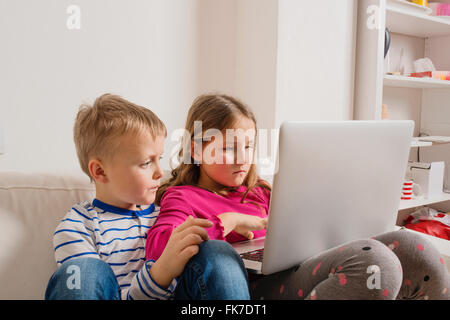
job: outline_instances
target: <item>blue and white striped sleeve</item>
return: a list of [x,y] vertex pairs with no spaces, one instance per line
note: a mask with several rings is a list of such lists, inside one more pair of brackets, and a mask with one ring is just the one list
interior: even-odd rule
[[168,300],[172,298],[177,285],[177,281],[175,278],[167,289],[160,287],[152,278],[149,271],[154,262],[153,260],[147,260],[144,264],[141,270],[136,275],[133,279],[130,287],[126,295],[126,300]]
[[72,210],[68,212],[64,218],[57,227],[53,236],[53,240],[55,257],[58,267],[63,263],[71,259],[81,257],[91,257],[101,259],[96,249],[94,238],[94,231],[89,228],[86,224],[86,218],[81,215],[77,212],[76,208],[72,208]]

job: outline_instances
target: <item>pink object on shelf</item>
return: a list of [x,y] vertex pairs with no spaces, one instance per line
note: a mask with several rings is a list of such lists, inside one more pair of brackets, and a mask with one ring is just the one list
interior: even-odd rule
[[449,3],[445,3],[433,2],[434,3],[429,3],[429,7],[433,10],[433,13],[432,14],[436,16],[450,16],[450,5]]
[[441,80],[450,80],[450,72],[448,71],[426,71],[428,72],[412,73],[410,75],[411,77],[424,78],[431,78]]

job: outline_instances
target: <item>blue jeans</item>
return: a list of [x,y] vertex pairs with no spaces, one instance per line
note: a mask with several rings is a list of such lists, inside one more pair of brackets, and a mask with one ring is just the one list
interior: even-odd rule
[[175,300],[249,300],[250,298],[246,269],[242,260],[230,244],[224,241],[210,240],[200,244],[200,250],[186,265],[182,274],[178,279],[178,283],[175,295]]
[[[212,240],[201,243],[199,252],[189,261],[179,279],[174,298],[180,300],[246,300],[250,298],[246,270],[240,257],[230,245],[223,241]],[[66,262],[54,273],[49,281],[45,294],[45,300],[120,300],[120,288],[113,271],[107,263],[95,258],[78,258]]]
[[99,259],[93,258],[76,258],[62,264],[57,271],[53,274],[48,283],[45,295],[45,300],[120,300],[120,292],[119,285],[111,268],[108,264]]

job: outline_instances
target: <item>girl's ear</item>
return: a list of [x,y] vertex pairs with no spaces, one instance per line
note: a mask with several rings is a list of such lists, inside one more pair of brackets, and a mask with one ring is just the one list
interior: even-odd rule
[[108,182],[108,178],[105,173],[103,163],[98,159],[91,159],[89,162],[88,166],[90,174],[93,180],[100,183],[106,183]]

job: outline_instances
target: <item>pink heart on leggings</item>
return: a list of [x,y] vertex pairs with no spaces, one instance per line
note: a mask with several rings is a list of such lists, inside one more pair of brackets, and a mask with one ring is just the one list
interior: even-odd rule
[[314,269],[312,273],[313,275],[317,275],[316,274],[322,263],[323,262],[319,262]]
[[345,274],[338,274],[339,282],[342,286],[346,285],[347,281]]

